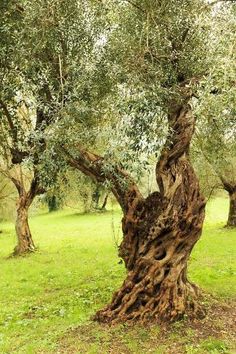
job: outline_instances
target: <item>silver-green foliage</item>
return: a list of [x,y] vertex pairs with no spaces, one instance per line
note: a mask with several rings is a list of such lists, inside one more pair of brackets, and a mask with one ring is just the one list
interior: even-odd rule
[[195,111],[198,116],[198,120],[196,145],[199,152],[204,155],[205,159],[212,167],[216,175],[226,178],[229,182],[236,183],[236,100],[236,87],[235,83],[236,63],[236,16],[236,4],[230,4],[230,6],[221,6],[216,9],[213,19],[215,31],[212,34],[212,65],[208,74],[201,82],[198,98],[195,103]]

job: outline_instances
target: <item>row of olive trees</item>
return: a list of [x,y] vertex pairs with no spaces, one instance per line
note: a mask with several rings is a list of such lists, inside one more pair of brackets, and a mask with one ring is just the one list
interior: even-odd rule
[[55,184],[40,198],[43,205],[47,204],[49,212],[53,212],[61,209],[64,207],[76,209],[80,210],[82,212],[87,213],[95,211],[106,211],[107,203],[108,201],[109,191],[104,185],[96,183],[85,175],[77,173],[78,172],[71,169],[69,169],[64,173],[59,175]]
[[[189,151],[198,116],[201,137],[213,127],[215,119],[220,126],[218,110],[209,114],[201,94],[205,90],[219,61],[224,62],[224,51],[218,49],[223,46],[227,53],[229,44],[223,29],[230,15],[230,28],[235,30],[234,12],[234,3],[220,5],[215,8],[202,0],[122,1],[102,1],[23,0],[18,4],[11,0],[1,2],[1,11],[4,15],[4,21],[1,27],[0,76],[1,169],[15,185],[19,195],[16,227],[18,243],[14,253],[19,254],[35,249],[28,223],[28,210],[36,196],[43,193],[56,183],[59,173],[66,171],[68,165],[89,177],[97,183],[106,184],[114,195],[123,212],[122,226],[123,240],[119,248],[119,256],[124,260],[128,276],[107,307],[96,314],[96,319],[104,322],[134,320],[171,320],[182,317],[186,313],[197,316],[202,314],[197,287],[187,280],[187,264],[191,251],[201,234],[204,218],[205,200],[200,191],[197,177],[190,162]],[[142,193],[137,178],[147,167],[147,161],[151,156],[155,166],[156,191],[146,196]],[[216,94],[222,87],[222,79],[216,87],[212,87],[209,92],[217,101],[220,96]],[[221,141],[228,139],[228,130],[222,130]],[[194,115],[196,100],[201,102]],[[208,154],[208,149],[203,147],[204,153]]]

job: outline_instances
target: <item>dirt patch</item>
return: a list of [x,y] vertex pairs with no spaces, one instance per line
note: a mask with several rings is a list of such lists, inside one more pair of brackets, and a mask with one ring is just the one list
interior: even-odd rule
[[74,329],[69,329],[62,338],[58,339],[58,346],[57,353],[64,353],[73,354],[77,353],[116,354],[129,354],[133,353],[142,354],[146,353],[161,354],[188,354],[197,353],[201,354],[206,353],[236,353],[236,341],[235,337],[236,329],[236,301],[226,302],[222,304],[212,298],[207,306],[207,316],[201,320],[193,320],[187,319],[168,325],[154,325],[144,326],[139,324],[131,325],[126,324],[113,326],[101,325],[95,322],[89,322]]

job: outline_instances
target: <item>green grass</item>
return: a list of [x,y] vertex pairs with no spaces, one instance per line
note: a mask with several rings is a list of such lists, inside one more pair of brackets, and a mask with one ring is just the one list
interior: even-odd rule
[[[89,322],[91,315],[109,301],[114,290],[119,287],[125,275],[124,265],[118,263],[116,243],[121,236],[120,225],[121,212],[117,211],[101,214],[81,215],[68,210],[32,217],[30,223],[34,239],[39,248],[38,252],[32,255],[16,259],[7,257],[12,251],[15,244],[14,226],[10,223],[1,224],[0,245],[0,353],[139,353],[168,353],[166,343],[160,342],[157,346],[155,341],[159,332],[159,326],[148,329],[141,327],[127,329],[124,325],[108,329]],[[190,261],[190,278],[206,291],[225,301],[232,300],[236,292],[236,279],[235,275],[236,263],[236,231],[223,228],[227,215],[227,199],[219,198],[210,202],[207,209],[207,218],[202,237],[195,248]],[[211,337],[199,344],[199,353],[226,353],[231,344]],[[186,333],[184,342],[177,329],[175,340],[180,343],[185,353],[198,353],[192,343],[192,332]],[[110,350],[111,341],[114,351]]]
[[207,212],[203,235],[195,247],[190,262],[190,275],[192,280],[198,284],[204,289],[217,296],[228,298],[236,295],[236,229],[228,229],[224,227],[226,223],[228,214],[228,198],[217,198],[210,201],[207,206]]

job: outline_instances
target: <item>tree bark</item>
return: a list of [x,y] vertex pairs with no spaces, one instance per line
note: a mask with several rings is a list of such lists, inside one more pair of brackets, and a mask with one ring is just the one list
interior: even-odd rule
[[228,227],[236,227],[236,189],[235,187],[235,192],[231,193],[229,193],[230,204],[228,217],[227,226]]
[[[95,317],[98,321],[105,322],[134,320],[141,320],[170,321],[180,318],[185,314],[197,315],[202,314],[200,307],[197,302],[198,291],[196,286],[190,283],[187,278],[187,264],[192,248],[200,237],[204,216],[205,199],[200,194],[198,181],[188,157],[188,151],[194,128],[194,119],[189,106],[185,105],[174,109],[169,115],[169,122],[170,132],[169,140],[163,150],[156,169],[156,177],[160,192],[154,192],[145,200],[139,200],[128,209],[123,218],[123,230],[124,236],[119,255],[123,258],[128,272],[127,277],[122,286],[114,295],[111,303],[105,309],[98,311]],[[133,194],[134,200],[137,195]]]
[[28,212],[31,201],[27,200],[27,196],[20,196],[19,199],[17,209],[17,215],[16,222],[15,226],[18,243],[14,250],[14,255],[21,255],[35,251],[35,246],[32,237],[28,222]]
[[19,196],[17,207],[17,215],[16,220],[15,227],[17,238],[17,244],[13,252],[13,256],[25,255],[23,254],[34,252],[36,249],[32,237],[28,221],[28,212],[31,205],[33,201],[36,196],[45,192],[45,190],[40,187],[38,178],[36,173],[31,182],[30,188],[27,192],[25,189],[24,184],[22,180],[19,180],[13,177],[11,178],[17,189]]
[[106,193],[103,203],[101,207],[101,210],[104,211],[106,210],[106,207],[108,199],[109,194],[107,193]]
[[[95,315],[95,319],[101,322],[116,322],[133,320],[148,321],[170,321],[181,318],[186,314],[193,316],[202,315],[202,310],[197,301],[198,295],[198,288],[187,280],[187,264],[191,251],[201,234],[204,217],[205,201],[200,193],[198,181],[190,162],[188,154],[189,146],[194,130],[195,121],[190,107],[187,103],[172,109],[168,114],[169,126],[169,137],[164,147],[156,167],[156,178],[159,189],[144,199],[134,183],[130,183],[123,196],[114,183],[114,191],[118,201],[122,201],[122,207],[124,215],[122,222],[123,238],[119,251],[119,256],[123,259],[128,272],[127,276],[122,286],[113,296],[111,303]],[[91,166],[89,173],[94,175],[95,165]]]
[[235,182],[227,180],[226,179],[225,177],[221,176],[220,177],[221,181],[226,192],[227,190],[229,197],[229,209],[228,218],[227,222],[226,227],[236,227],[236,187]]

